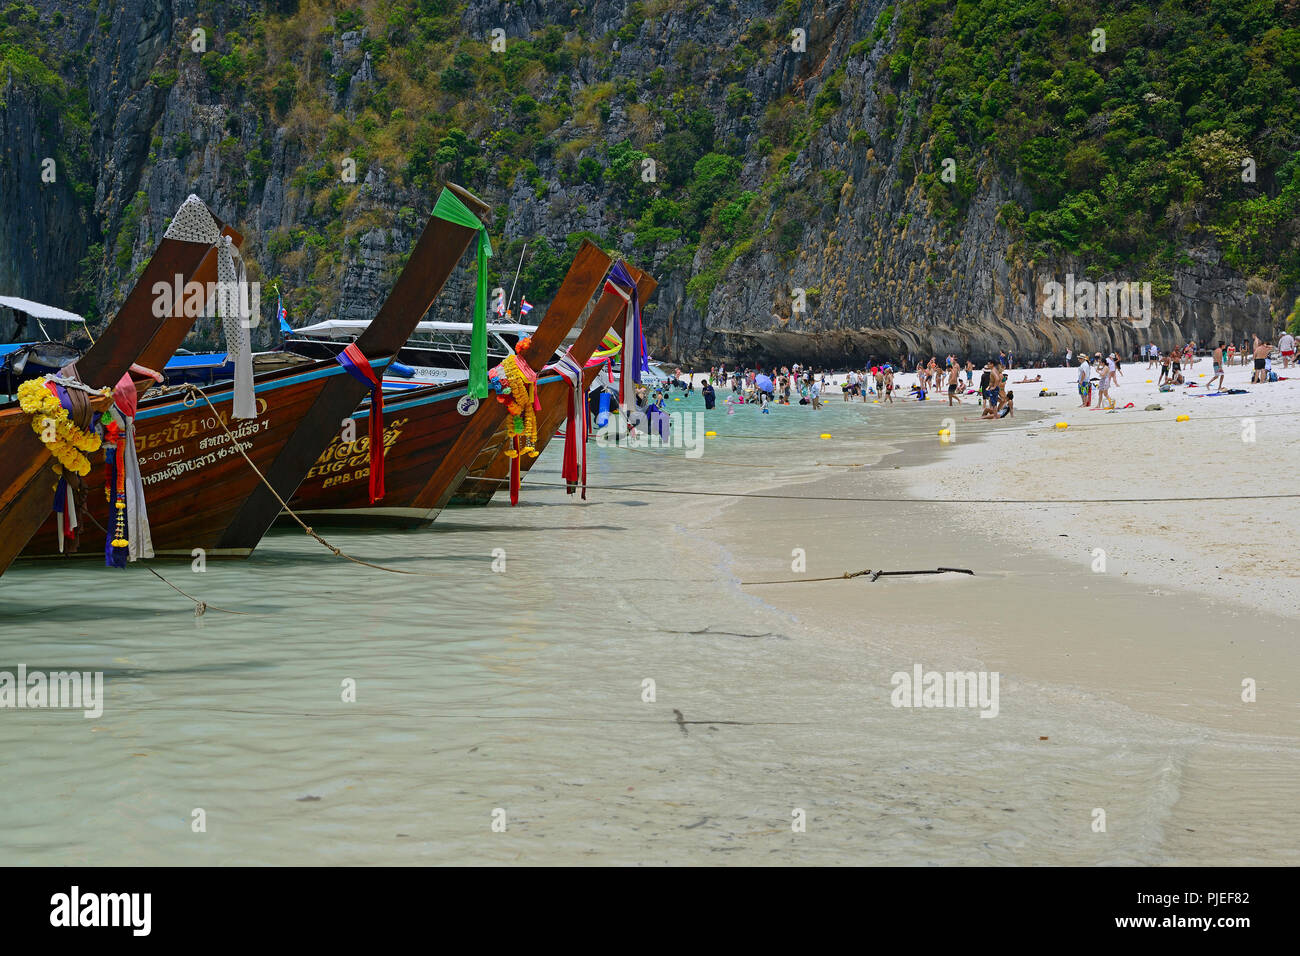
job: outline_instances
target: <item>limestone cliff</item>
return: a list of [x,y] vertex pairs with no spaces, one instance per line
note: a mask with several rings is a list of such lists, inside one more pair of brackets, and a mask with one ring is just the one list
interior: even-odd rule
[[[646,317],[653,353],[685,362],[779,358],[842,364],[851,358],[1010,349],[1025,357],[1086,348],[1273,334],[1298,290],[1296,219],[1300,133],[1285,121],[1225,122],[1233,151],[1261,154],[1259,181],[1220,193],[1205,106],[1217,94],[1180,78],[1132,76],[1133,50],[1184,42],[1130,4],[1074,4],[1113,28],[1115,51],[1090,55],[1082,19],[1064,21],[1047,0],[1007,0],[1021,34],[995,49],[963,4],[941,0],[650,0],[583,3],[395,0],[340,4],[306,0],[119,0],[88,4],[36,0],[8,8],[0,64],[0,290],[86,311],[100,321],[115,308],[180,202],[192,191],[247,234],[246,252],[264,286],[262,345],[273,343],[274,289],[283,289],[293,323],[372,315],[431,206],[438,181],[457,179],[493,204],[494,280],[508,287],[522,242],[531,242],[523,277],[530,300],[543,307],[577,238],[587,234],[658,275],[660,286]],[[1159,171],[1178,190],[1153,226],[1159,249],[1095,211],[1129,181],[1106,179],[1106,157],[1161,150],[1152,132],[1186,145],[1189,164]],[[1149,330],[1121,318],[1046,318],[1042,287],[1067,275],[1154,281],[1157,293]],[[1267,4],[1279,25],[1260,40],[1294,98],[1300,4]],[[1000,151],[998,122],[1042,98],[1042,113],[1025,112],[1018,152]],[[434,309],[438,318],[462,317],[469,275],[459,273]],[[1054,31],[1081,44],[1035,57]],[[938,165],[954,156],[951,184]],[[49,156],[59,175],[41,180]],[[1232,222],[1214,212],[1232,203]]]

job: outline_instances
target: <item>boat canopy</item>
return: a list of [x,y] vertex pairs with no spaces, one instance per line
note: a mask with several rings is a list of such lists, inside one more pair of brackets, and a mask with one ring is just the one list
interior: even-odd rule
[[0,296],[0,305],[32,316],[36,318],[70,322],[85,323],[84,317],[67,311],[18,297],[8,296]]
[[[335,319],[293,329],[292,335],[343,337],[354,336],[367,328],[370,324],[368,320],[353,320]],[[473,324],[441,321],[422,321],[417,324],[415,331],[428,333],[439,332],[472,332]],[[512,323],[489,323],[487,327],[489,332],[520,336],[533,334],[536,330],[535,326]]]

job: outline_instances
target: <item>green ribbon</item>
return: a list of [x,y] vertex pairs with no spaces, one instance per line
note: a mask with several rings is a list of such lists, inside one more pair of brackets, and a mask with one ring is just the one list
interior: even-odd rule
[[477,257],[477,284],[473,317],[468,393],[480,399],[486,398],[489,392],[487,376],[487,261],[493,255],[486,227],[450,190],[444,188],[439,195],[433,214],[437,217],[455,224],[478,230]]

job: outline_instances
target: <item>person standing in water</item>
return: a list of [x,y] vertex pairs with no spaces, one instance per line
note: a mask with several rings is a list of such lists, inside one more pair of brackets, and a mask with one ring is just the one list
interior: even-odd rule
[[701,393],[705,403],[706,410],[710,410],[715,407],[716,397],[715,391],[709,379],[705,379],[701,389]]

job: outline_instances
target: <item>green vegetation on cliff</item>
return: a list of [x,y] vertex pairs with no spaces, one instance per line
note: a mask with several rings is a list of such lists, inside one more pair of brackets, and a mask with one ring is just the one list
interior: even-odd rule
[[1028,189],[1033,202],[1004,212],[1005,219],[1020,226],[1036,255],[1077,254],[1105,270],[1174,263],[1187,245],[1217,239],[1229,265],[1245,273],[1300,283],[1300,5],[1291,0],[1208,0],[1204,2],[1081,2],[1077,0],[922,0],[898,5],[891,61],[898,79],[905,64],[913,89],[924,91],[917,136],[926,142],[930,168],[922,177],[931,204],[949,217],[958,215],[972,194],[970,184],[959,178],[956,188],[940,178],[942,158],[953,157],[964,172],[988,155]]
[[[785,266],[825,245],[835,217],[885,204],[893,213],[874,226],[926,235],[922,258],[942,259],[967,222],[973,200],[995,188],[1017,262],[1076,257],[1092,270],[1142,275],[1167,292],[1172,274],[1197,249],[1217,249],[1227,266],[1289,289],[1300,287],[1300,0],[900,0],[890,5],[854,0],[826,12],[830,30],[810,30],[807,52],[793,53],[790,30],[813,23],[812,0],[649,0],[569,6],[522,36],[515,17],[503,49],[493,51],[487,6],[447,0],[303,0],[236,17],[222,1],[203,0],[147,68],[148,83],[226,110],[216,138],[198,122],[151,137],[150,164],[176,161],[191,180],[213,170],[240,212],[263,202],[279,155],[287,156],[282,203],[293,223],[253,238],[267,273],[303,290],[307,308],[329,311],[342,293],[336,278],[366,232],[395,225],[414,232],[421,203],[441,180],[458,180],[494,204],[493,237],[522,213],[549,236],[532,240],[522,282],[540,300],[558,287],[569,253],[582,237],[631,250],[661,275],[678,270],[691,301],[702,309],[736,260],[756,252]],[[76,183],[87,159],[86,90],[75,82],[92,50],[56,56],[31,6],[13,2],[0,13],[0,78],[12,75],[62,113]],[[104,241],[105,264],[121,273],[130,262],[145,201],[131,182],[111,198],[122,222]],[[510,279],[521,242],[498,243],[492,280]],[[195,25],[209,30],[207,50],[196,55],[183,40]],[[94,193],[88,179],[76,187],[90,206]],[[379,187],[374,197],[362,193],[368,173]]]

